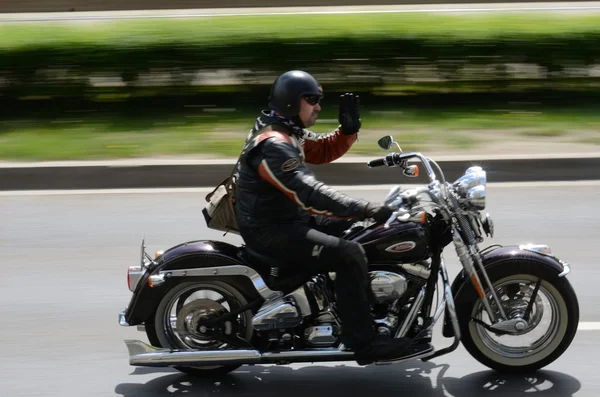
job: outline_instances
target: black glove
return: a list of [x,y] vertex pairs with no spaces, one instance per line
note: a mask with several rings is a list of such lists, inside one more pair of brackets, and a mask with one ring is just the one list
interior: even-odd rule
[[374,203],[370,203],[366,205],[365,214],[365,218],[372,218],[378,223],[384,223],[390,218],[394,211],[390,208],[386,206],[382,206]]
[[347,93],[340,96],[338,121],[339,121],[342,133],[346,135],[352,135],[357,133],[361,127],[361,122],[358,108],[359,102],[359,96],[352,93]]

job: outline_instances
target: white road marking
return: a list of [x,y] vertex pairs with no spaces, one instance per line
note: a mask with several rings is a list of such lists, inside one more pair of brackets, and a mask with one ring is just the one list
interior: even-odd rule
[[[213,191],[215,187],[200,187],[196,188],[141,188],[119,189],[89,189],[57,190],[26,190],[0,191],[0,197],[21,196],[43,196],[66,195],[106,195],[129,194],[160,194],[171,193],[176,194],[189,193],[193,194],[200,193],[208,193]],[[543,188],[554,187],[581,187],[600,186],[600,180],[592,180],[590,181],[563,181],[541,182],[508,182],[488,183],[487,188],[530,188],[539,187]],[[333,188],[342,191],[360,191],[389,190],[398,185],[394,184],[378,185],[332,185]],[[398,183],[405,189],[409,189],[425,185],[421,184],[410,184]]]
[[600,330],[600,322],[580,322],[578,326],[578,330],[581,331],[595,331]]
[[0,14],[0,22],[64,21],[89,20],[139,19],[156,18],[196,18],[240,16],[289,15],[293,14],[310,15],[344,15],[382,13],[422,13],[426,12],[441,13],[503,12],[510,11],[589,11],[600,10],[600,5],[596,2],[579,2],[566,5],[561,2],[549,2],[547,3],[513,3],[451,4],[413,5],[355,6],[291,7],[264,8],[199,9],[153,10],[65,12],[31,13],[10,13]]
[[73,195],[108,195],[131,194],[157,194],[174,193],[178,194],[185,193],[208,193],[214,190],[214,187],[202,187],[198,188],[142,188],[120,189],[84,189],[62,190],[32,190],[10,191],[0,191],[0,196],[10,197],[11,196],[40,196]]

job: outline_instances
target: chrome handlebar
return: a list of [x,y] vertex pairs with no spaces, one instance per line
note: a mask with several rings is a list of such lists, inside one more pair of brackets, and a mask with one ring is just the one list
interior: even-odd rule
[[400,166],[405,169],[407,160],[414,158],[419,158],[424,165],[429,178],[431,182],[437,182],[437,177],[432,167],[428,158],[422,154],[418,152],[400,153],[394,152],[390,153],[384,157],[372,160],[366,164],[371,168],[387,165],[388,167],[395,166]]

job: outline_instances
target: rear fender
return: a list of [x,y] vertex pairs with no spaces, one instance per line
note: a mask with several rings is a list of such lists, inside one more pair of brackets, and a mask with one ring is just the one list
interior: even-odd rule
[[[570,271],[570,266],[550,253],[549,247],[545,245],[512,245],[485,250],[481,255],[483,264],[486,270],[498,266],[502,266],[508,262],[519,261],[537,262],[550,268],[557,277],[565,277]],[[451,286],[452,295],[456,303],[460,295],[467,288],[474,288],[470,279],[463,268],[453,282]],[[442,330],[444,337],[454,337],[455,333],[448,312],[446,308],[443,329]],[[479,269],[477,274],[481,277]]]
[[240,248],[224,242],[204,240],[183,243],[167,250],[154,260],[145,273],[139,278],[130,301],[123,314],[126,325],[136,325],[145,322],[152,314],[165,294],[174,286],[182,282],[200,278],[211,277],[224,281],[234,282],[245,296],[255,299],[261,296],[266,299],[277,294],[268,288],[263,279],[257,271],[247,266],[239,257]]

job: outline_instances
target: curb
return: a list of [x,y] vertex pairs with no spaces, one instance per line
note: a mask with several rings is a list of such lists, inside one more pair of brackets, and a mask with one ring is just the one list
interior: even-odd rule
[[[28,190],[117,189],[134,188],[175,188],[214,187],[220,183],[230,174],[235,160],[230,162],[162,164],[115,164],[72,166],[46,165],[47,166],[17,165],[6,167],[0,167],[0,191]],[[437,162],[442,169],[447,181],[451,182],[463,175],[468,167],[476,165],[483,167],[487,172],[487,182],[526,182],[600,180],[600,157],[588,157],[574,158],[569,156],[558,158],[538,158],[532,159],[522,158],[467,160],[441,160]],[[428,183],[424,168],[417,160],[420,170],[420,176],[416,178],[407,178],[396,168],[381,167],[368,168],[365,161],[354,160],[309,167],[316,173],[318,179],[329,185],[341,185],[345,186],[420,183]]]
[[150,4],[146,1],[121,1],[117,8],[114,3],[98,5],[99,1],[91,2],[87,0],[67,7],[61,4],[56,5],[37,5],[35,1],[28,1],[34,4],[0,6],[0,22],[105,20],[149,18],[175,18],[208,17],[233,15],[314,14],[340,13],[345,14],[383,12],[469,12],[504,11],[533,11],[598,10],[597,1],[561,0],[563,1],[532,0],[521,2],[514,0],[497,1],[493,0],[420,0],[415,2],[406,0],[380,0],[378,5],[365,5],[363,0],[328,0],[318,5],[307,5],[302,1],[292,1],[283,7],[279,1],[269,0],[259,2],[252,0],[230,0],[173,1],[169,4],[174,8],[165,7],[162,3],[158,8],[155,0]]

